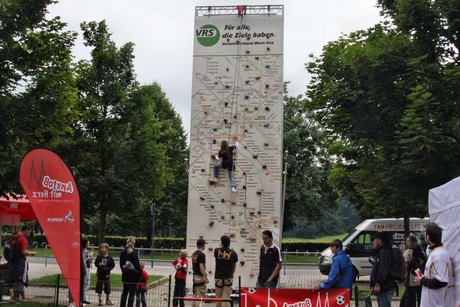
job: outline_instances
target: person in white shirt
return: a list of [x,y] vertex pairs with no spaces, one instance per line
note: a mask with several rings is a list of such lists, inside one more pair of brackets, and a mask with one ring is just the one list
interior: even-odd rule
[[442,243],[442,229],[435,223],[428,223],[425,227],[425,242],[429,245],[430,253],[425,268],[424,274],[415,278],[415,282],[422,285],[421,307],[443,307],[448,306],[447,303],[448,297],[453,295],[453,293],[449,293],[448,285],[452,269],[451,261],[446,249]]

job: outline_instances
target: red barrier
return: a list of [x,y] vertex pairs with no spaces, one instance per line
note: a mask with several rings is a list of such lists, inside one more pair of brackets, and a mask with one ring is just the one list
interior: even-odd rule
[[318,306],[327,307],[343,307],[350,306],[350,289],[311,290],[303,289],[286,289],[252,288],[241,288],[240,307],[254,307],[258,306],[271,307],[314,307]]

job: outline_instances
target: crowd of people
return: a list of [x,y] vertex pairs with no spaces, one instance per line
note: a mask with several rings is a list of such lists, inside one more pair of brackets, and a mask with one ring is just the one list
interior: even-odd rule
[[[452,263],[442,243],[442,230],[436,223],[428,223],[425,228],[424,240],[428,246],[425,254],[416,237],[411,236],[406,239],[406,249],[403,254],[405,274],[404,281],[405,291],[400,301],[400,307],[446,306],[447,291],[452,273]],[[368,258],[373,267],[370,277],[370,286],[372,293],[376,296],[379,307],[390,307],[397,284],[391,271],[394,262],[391,243],[384,233],[376,232],[372,239],[375,255]],[[149,277],[135,247],[135,237],[128,237],[125,248],[120,252],[120,265],[123,285],[120,306],[132,307],[136,300],[136,307],[147,306],[146,301],[147,282]],[[12,286],[12,301],[26,301],[24,287],[28,285],[28,273],[27,256],[35,256],[35,252],[28,250],[27,238],[32,230],[26,224],[19,232],[12,234],[10,258],[6,260],[10,263],[9,281]],[[230,246],[231,238],[224,234],[220,239],[221,245],[214,249],[215,270],[214,275],[214,283],[215,298],[222,299],[215,304],[219,307],[225,306],[233,291],[233,281],[238,255]],[[269,229],[262,232],[263,244],[260,249],[260,261],[258,278],[255,287],[260,288],[273,288],[277,287],[282,261],[280,249],[273,242],[273,234]],[[346,288],[351,290],[355,278],[353,265],[349,256],[344,252],[342,242],[336,238],[329,245],[334,256],[328,279],[314,288],[319,289]],[[104,243],[99,246],[99,253],[94,262],[97,272],[96,292],[98,296],[99,306],[113,305],[110,296],[111,291],[110,278],[111,271],[115,268],[115,261],[109,254],[109,245]],[[206,268],[205,240],[200,238],[196,243],[197,250],[192,254],[193,294],[195,298],[206,298],[209,280]],[[186,295],[186,280],[189,268],[186,250],[181,250],[178,258],[171,262],[175,271],[175,280],[173,306],[183,306]],[[88,296],[91,268],[93,264],[93,254],[88,249],[90,243],[87,238],[82,238],[81,277],[81,302],[89,305]],[[194,301],[191,306],[198,306],[200,301]],[[105,295],[105,303],[102,297],[103,291]]]

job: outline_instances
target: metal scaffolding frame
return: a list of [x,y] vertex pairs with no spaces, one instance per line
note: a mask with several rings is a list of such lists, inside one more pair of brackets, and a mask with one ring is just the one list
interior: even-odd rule
[[196,16],[205,16],[228,15],[242,15],[240,16],[249,15],[277,15],[282,16],[284,13],[284,5],[245,5],[237,6],[196,6]]

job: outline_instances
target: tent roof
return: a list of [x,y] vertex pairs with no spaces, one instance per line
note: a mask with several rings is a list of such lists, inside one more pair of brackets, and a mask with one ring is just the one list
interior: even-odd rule
[[17,200],[10,196],[10,198],[0,197],[0,215],[17,215],[21,221],[31,220],[35,220],[36,218],[35,214],[29,201],[25,195],[16,195]]
[[441,186],[429,190],[429,201],[428,199],[429,207],[429,214],[431,215],[460,205],[460,176],[454,179]]

